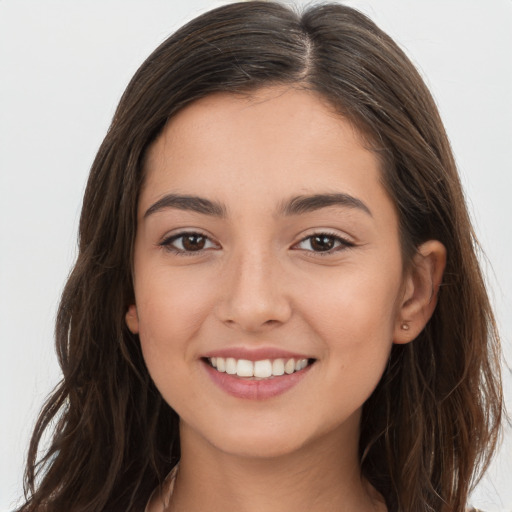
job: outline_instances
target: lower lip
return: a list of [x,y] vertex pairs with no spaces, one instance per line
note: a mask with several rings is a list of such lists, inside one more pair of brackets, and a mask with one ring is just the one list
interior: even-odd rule
[[215,384],[228,394],[234,397],[253,400],[265,400],[283,394],[292,388],[302,380],[307,374],[313,365],[311,363],[305,368],[292,374],[287,374],[270,378],[258,380],[252,380],[247,378],[243,378],[223,372],[219,372],[203,360],[206,371]]

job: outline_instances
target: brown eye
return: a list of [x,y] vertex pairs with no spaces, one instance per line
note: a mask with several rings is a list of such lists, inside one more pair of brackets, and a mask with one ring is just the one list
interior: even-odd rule
[[162,241],[159,245],[171,252],[178,254],[185,254],[197,253],[208,249],[219,248],[219,246],[210,240],[210,238],[200,233],[189,232],[187,233],[182,233],[170,237]]
[[206,237],[196,234],[187,234],[182,237],[182,245],[184,250],[189,251],[196,251],[200,250],[204,248],[206,244]]
[[317,253],[325,253],[336,252],[354,246],[353,243],[341,237],[327,233],[317,233],[303,239],[296,247],[299,249]]
[[334,247],[335,243],[334,237],[325,235],[316,235],[310,238],[310,242],[311,248],[315,251],[326,251],[330,250]]

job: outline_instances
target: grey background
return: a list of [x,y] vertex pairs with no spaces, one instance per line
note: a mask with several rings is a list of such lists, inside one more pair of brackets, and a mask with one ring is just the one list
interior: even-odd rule
[[[11,510],[22,491],[23,463],[34,421],[41,404],[60,377],[53,348],[53,323],[60,292],[76,255],[76,232],[81,200],[88,171],[124,87],[140,63],[172,31],[198,13],[225,2],[206,0],[100,0],[74,1],[0,0],[0,414],[0,510]],[[512,240],[512,0],[354,0],[345,3],[362,9],[398,41],[423,73],[438,103],[449,134],[465,186],[476,229],[487,257],[484,263],[503,338],[506,358],[512,362],[512,275],[511,270]],[[473,503],[487,511],[512,511],[512,435],[508,429],[498,458],[474,494]],[[506,398],[512,410],[512,379],[510,369],[504,368]]]

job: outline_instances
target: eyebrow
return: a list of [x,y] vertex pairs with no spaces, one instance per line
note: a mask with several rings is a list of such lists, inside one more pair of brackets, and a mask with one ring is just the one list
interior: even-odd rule
[[327,193],[325,194],[304,195],[294,197],[283,204],[280,210],[282,214],[287,216],[294,215],[298,215],[332,206],[340,206],[350,208],[358,209],[371,216],[373,215],[367,205],[359,199],[351,195],[344,193]]
[[[328,207],[335,206],[358,209],[371,216],[372,214],[370,210],[363,201],[355,197],[345,193],[327,193],[323,194],[317,194],[296,196],[284,202],[278,210],[279,215],[290,216],[303,214]],[[227,208],[221,203],[197,196],[174,194],[167,194],[148,208],[144,215],[145,218],[164,209],[173,208],[222,218],[227,216]]]
[[173,194],[167,194],[156,202],[145,212],[144,217],[145,218],[152,214],[167,208],[172,208],[189,211],[193,211],[202,214],[219,217],[226,217],[226,208],[220,203],[196,196]]

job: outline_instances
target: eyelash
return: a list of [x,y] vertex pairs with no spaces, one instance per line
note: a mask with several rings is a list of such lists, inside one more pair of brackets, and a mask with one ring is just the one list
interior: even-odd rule
[[[213,243],[209,237],[203,233],[195,231],[187,231],[170,236],[161,241],[158,245],[167,251],[180,256],[193,256],[202,253],[210,248],[205,249],[201,249],[194,251],[184,249],[180,249],[174,246],[173,243],[180,239],[184,239],[186,237],[200,237],[205,239],[207,243]],[[183,246],[183,240],[182,243]]]
[[294,245],[296,246],[310,239],[310,243],[311,245],[311,240],[317,237],[325,237],[333,240],[334,244],[339,244],[328,250],[324,251],[317,251],[302,249],[307,252],[310,252],[316,255],[321,257],[345,250],[353,247],[356,245],[354,243],[334,233],[328,232],[315,232],[305,237],[296,244]]
[[[180,256],[193,256],[202,253],[212,247],[195,250],[180,249],[172,245],[178,240],[183,239],[188,236],[199,237],[204,238],[207,243],[213,244],[210,238],[206,235],[200,232],[190,231],[192,232],[184,232],[170,236],[161,241],[158,245],[167,251]],[[331,239],[335,245],[334,247],[325,251],[317,251],[305,249],[295,249],[298,250],[302,250],[320,256],[324,256],[348,249],[355,246],[354,243],[336,234],[328,232],[316,232],[301,239],[294,247],[299,245],[308,240],[312,240],[316,237],[323,237]]]

